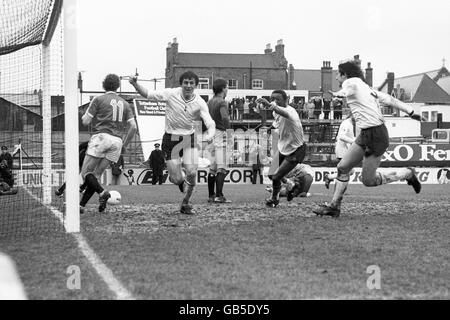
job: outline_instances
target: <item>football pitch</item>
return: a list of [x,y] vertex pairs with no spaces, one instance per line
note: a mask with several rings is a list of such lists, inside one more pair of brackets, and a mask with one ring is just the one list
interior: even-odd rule
[[[195,216],[186,216],[178,213],[181,194],[176,186],[121,186],[108,188],[122,193],[122,204],[108,207],[105,214],[96,213],[96,198],[88,206],[88,212],[81,216],[82,236],[101,262],[111,271],[109,275],[118,281],[134,299],[185,300],[345,299],[449,299],[450,259],[450,185],[425,185],[418,196],[405,184],[373,188],[351,185],[345,198],[340,219],[317,217],[311,212],[314,207],[330,199],[332,191],[321,185],[313,185],[311,198],[297,198],[289,204],[283,197],[279,208],[266,208],[263,201],[269,194],[262,185],[225,185],[224,192],[233,204],[207,204],[207,186],[199,186],[194,196]],[[25,238],[1,239],[0,249],[14,260],[29,299],[116,299],[119,295],[104,279],[82,252],[74,236],[61,234],[55,235],[44,234]],[[70,286],[74,270],[79,270],[79,286],[74,288]]]

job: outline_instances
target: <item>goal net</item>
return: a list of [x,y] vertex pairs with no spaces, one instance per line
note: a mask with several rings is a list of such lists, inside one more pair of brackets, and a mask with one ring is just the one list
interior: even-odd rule
[[2,150],[0,165],[0,238],[35,235],[64,234],[66,218],[65,199],[56,196],[55,191],[65,180],[66,155],[65,148],[65,123],[54,119],[65,112],[64,63],[64,28],[62,0],[0,0],[0,92],[0,143]]

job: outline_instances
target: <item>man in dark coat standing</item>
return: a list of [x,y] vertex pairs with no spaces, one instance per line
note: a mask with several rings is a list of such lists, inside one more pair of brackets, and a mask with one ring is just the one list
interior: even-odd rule
[[1,147],[0,162],[0,181],[2,181],[6,183],[11,187],[13,187],[14,183],[14,179],[12,173],[13,162],[13,158],[9,152],[8,153],[8,149],[5,145]]
[[152,179],[152,185],[156,185],[159,181],[159,185],[163,185],[163,172],[165,164],[165,157],[163,152],[160,148],[160,144],[158,143],[153,146],[155,146],[155,150],[151,153],[149,160],[149,164],[151,169],[152,169],[153,174]]

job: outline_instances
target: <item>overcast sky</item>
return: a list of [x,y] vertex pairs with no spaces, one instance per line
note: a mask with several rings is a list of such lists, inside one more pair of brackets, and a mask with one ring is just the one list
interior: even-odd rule
[[444,57],[450,66],[450,2],[446,0],[410,1],[402,0],[371,0],[367,1],[349,0],[332,1],[328,0],[300,1],[279,0],[275,1],[263,0],[194,0],[190,1],[172,0],[159,1],[135,0],[79,0],[78,60],[79,70],[84,72],[84,90],[101,90],[101,82],[107,73],[126,75],[134,73],[136,66],[142,78],[165,77],[166,46],[174,37],[178,39],[180,52],[229,53],[263,53],[267,43],[275,47],[277,40],[284,39],[286,59],[297,69],[320,69],[323,61],[330,61],[335,69],[340,61],[359,54],[364,66],[371,62],[374,69],[374,85],[378,86],[383,82],[388,71],[395,72],[397,77],[441,68]]

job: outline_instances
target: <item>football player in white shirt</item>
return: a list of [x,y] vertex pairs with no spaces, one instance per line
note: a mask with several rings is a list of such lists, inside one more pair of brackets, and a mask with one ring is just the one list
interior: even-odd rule
[[259,98],[256,102],[263,105],[263,107],[274,112],[275,120],[273,126],[279,130],[278,150],[273,158],[272,165],[269,171],[269,177],[272,181],[273,185],[272,197],[266,200],[266,205],[273,208],[279,205],[279,197],[282,185],[282,182],[286,182],[285,176],[300,163],[302,162],[306,154],[306,146],[304,142],[303,129],[298,113],[295,109],[288,105],[288,97],[285,91],[281,90],[274,90],[271,96],[271,104],[264,98]]
[[373,90],[364,81],[364,77],[359,64],[354,61],[348,61],[340,64],[336,79],[342,86],[342,90],[332,95],[345,98],[350,108],[358,128],[361,132],[345,154],[337,167],[338,174],[333,198],[330,205],[323,205],[312,211],[318,215],[339,218],[341,209],[341,203],[349,182],[350,171],[363,160],[362,179],[363,184],[368,187],[373,187],[405,179],[414,189],[417,194],[421,191],[421,185],[413,168],[401,168],[387,174],[383,173],[377,170],[381,162],[381,158],[389,146],[389,138],[388,133],[381,110],[380,104],[391,106],[406,113],[415,120],[422,121],[422,116],[415,114],[411,107],[387,94]]
[[[195,90],[199,82],[199,78],[195,73],[188,71],[181,75],[179,82],[181,87],[172,89],[166,89],[162,91],[149,91],[138,83],[135,76],[130,77],[130,84],[134,86],[137,92],[142,96],[153,101],[162,101],[166,102],[166,125],[165,132],[162,143],[162,150],[165,154],[167,166],[169,173],[171,182],[179,186],[180,190],[185,194],[180,210],[181,214],[194,214],[195,212],[190,202],[192,196],[196,185],[200,143],[203,138],[197,138],[197,134],[203,134],[197,132],[196,128],[201,128],[201,120],[203,120],[207,128],[205,135],[202,140],[208,141],[212,140],[215,134],[215,124],[210,115],[208,107],[206,103],[200,96],[195,94]],[[184,187],[185,183],[187,184],[186,192]]]
[[[335,149],[336,159],[340,162],[350,147],[352,143],[356,140],[356,127],[355,120],[351,112],[350,112],[347,118],[341,123],[336,139]],[[337,172],[332,174],[325,174],[324,179],[326,188],[329,189],[329,186],[332,181],[337,178]],[[354,172],[353,168],[349,174],[351,176]]]

